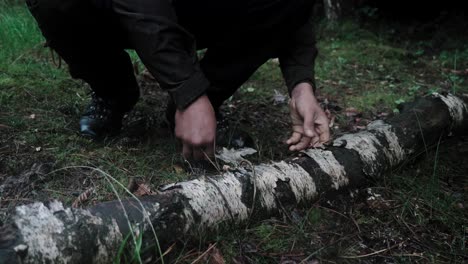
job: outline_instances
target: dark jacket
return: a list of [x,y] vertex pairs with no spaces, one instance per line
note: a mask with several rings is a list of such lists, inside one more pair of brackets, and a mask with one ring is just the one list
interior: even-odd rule
[[[196,49],[223,47],[228,52],[235,52],[236,47],[260,49],[270,46],[276,46],[275,51],[270,57],[279,57],[281,68],[287,85],[290,90],[300,81],[313,82],[314,61],[317,53],[312,22],[312,0],[202,0],[198,1],[192,0],[156,0],[152,1],[144,0],[115,0],[114,8],[118,13],[126,15],[132,22],[125,23],[133,27],[128,29],[133,35],[133,44],[145,64],[157,79],[163,89],[167,90],[171,95],[178,108],[182,109],[209,89],[210,83],[200,66],[196,53]],[[251,46],[243,46],[246,41]],[[148,41],[152,47],[147,49]]]
[[[164,90],[168,91],[177,107],[182,110],[202,94],[208,94],[211,100],[221,102],[229,97],[262,64],[270,58],[279,58],[280,66],[289,90],[302,81],[314,83],[314,62],[317,53],[312,22],[312,13],[314,0],[90,0],[26,0],[42,31],[51,46],[62,56],[69,66],[72,76],[86,81],[100,97],[124,106],[125,101],[133,101],[123,108],[130,109],[137,97],[136,81],[131,71],[131,61],[123,51],[123,47],[135,49],[142,61]],[[196,50],[207,48],[206,56],[199,62]],[[132,100],[127,99],[129,93],[133,93]]]

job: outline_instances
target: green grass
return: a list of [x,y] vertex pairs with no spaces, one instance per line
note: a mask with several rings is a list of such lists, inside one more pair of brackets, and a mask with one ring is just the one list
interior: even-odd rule
[[[81,81],[71,79],[64,64],[59,70],[53,63],[48,49],[43,48],[44,40],[33,19],[24,6],[17,1],[0,2],[0,124],[8,128],[0,128],[0,175],[17,175],[31,167],[33,163],[50,162],[54,170],[36,189],[39,199],[57,198],[70,205],[80,193],[92,186],[96,187],[95,195],[85,205],[100,201],[117,199],[114,190],[105,178],[84,166],[101,169],[126,186],[132,178],[140,180],[155,188],[160,184],[188,179],[190,175],[180,171],[181,158],[174,138],[160,131],[161,116],[164,111],[163,99],[146,94],[127,120],[143,120],[148,129],[142,132],[121,136],[101,142],[93,142],[79,136],[77,132],[78,119],[88,100],[88,88]],[[390,259],[397,263],[428,262],[459,262],[466,254],[466,210],[460,210],[458,205],[466,200],[463,177],[466,173],[461,154],[454,155],[458,149],[442,146],[438,149],[432,149],[416,163],[409,163],[408,169],[395,171],[380,181],[368,183],[371,190],[381,196],[376,204],[370,204],[367,189],[362,189],[353,197],[342,194],[330,205],[326,197],[306,210],[296,210],[286,213],[283,217],[250,226],[243,232],[219,233],[216,245],[228,261],[244,255],[255,263],[279,263],[283,257],[295,260],[317,259],[346,263],[361,260],[379,262]],[[317,30],[319,52],[316,69],[319,94],[344,108],[353,107],[367,114],[382,111],[393,111],[399,103],[436,91],[446,90],[457,94],[468,93],[468,81],[465,72],[468,67],[468,42],[461,38],[450,38],[450,44],[438,49],[432,40],[423,41],[407,39],[397,34],[398,25],[367,25],[349,19],[331,28],[321,23]],[[282,142],[289,134],[288,111],[286,104],[273,105],[275,91],[286,95],[286,89],[276,62],[270,61],[260,68],[228,103],[233,105],[231,119],[233,124],[250,133],[260,154],[254,160],[259,161],[284,158],[288,155]],[[403,243],[399,250],[394,249],[366,258],[358,257],[388,247],[388,243]],[[195,251],[203,253],[210,241],[202,239]],[[181,259],[193,249],[188,245],[177,253]],[[124,188],[116,188],[118,196],[126,196]],[[424,257],[412,256],[408,253],[424,252]],[[17,204],[12,202],[2,206],[10,208]],[[345,125],[346,119],[337,120],[339,125]],[[133,52],[132,59],[138,60]],[[128,261],[135,255],[130,254]]]
[[421,48],[421,42],[409,43],[399,40],[399,36],[393,33],[392,25],[387,25],[388,29],[383,30],[360,26],[352,21],[344,21],[341,27],[335,29],[331,32],[325,26],[321,33],[322,39],[318,46],[321,53],[318,59],[317,68],[318,77],[324,93],[335,96],[345,92],[347,96],[343,104],[350,107],[356,107],[364,111],[371,111],[383,106],[395,108],[397,101],[410,101],[416,96],[424,95],[436,91],[446,90],[456,93],[466,93],[468,89],[468,83],[465,77],[459,73],[447,73],[448,70],[467,69],[468,47],[463,40],[451,39],[451,42],[458,42],[457,48],[450,50],[443,50],[437,55],[425,54],[424,48],[430,49],[430,41],[424,42],[426,46]]
[[[174,141],[146,136],[147,142],[129,143],[131,147],[115,148],[114,141],[94,142],[79,137],[76,131],[78,119],[88,100],[88,90],[81,81],[71,79],[64,64],[59,70],[52,62],[50,51],[43,47],[44,40],[33,18],[23,5],[14,5],[0,4],[0,11],[0,123],[12,128],[13,132],[9,141],[15,141],[22,151],[30,154],[30,161],[53,160],[56,167],[70,167],[83,165],[101,168],[125,183],[130,177],[157,178],[158,182],[168,182],[182,178],[170,168],[177,158]],[[21,169],[17,157],[5,157],[3,171],[9,174],[17,174]],[[48,188],[61,188],[65,181],[50,182]],[[155,167],[155,163],[156,164],[168,164]],[[75,199],[71,196],[64,199]],[[104,191],[109,194],[109,188]],[[34,152],[37,147],[40,151]]]
[[24,54],[24,52],[28,52],[43,41],[41,36],[36,27],[35,21],[32,18],[27,10],[24,6],[16,5],[12,6],[4,2],[0,3],[0,8],[2,11],[0,18],[1,23],[0,26],[0,37],[2,40],[1,44],[2,51],[0,54],[2,61],[2,63],[14,61]]

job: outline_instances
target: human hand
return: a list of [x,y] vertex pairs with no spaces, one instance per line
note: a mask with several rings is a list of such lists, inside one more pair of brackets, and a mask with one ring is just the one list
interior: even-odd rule
[[203,95],[196,100],[184,110],[177,110],[175,116],[175,136],[182,141],[183,147],[183,156],[187,159],[201,160],[214,155],[216,128],[216,119],[213,107],[207,96]]
[[310,147],[316,147],[330,140],[329,121],[326,115],[318,103],[314,95],[312,87],[309,83],[300,83],[292,90],[291,99],[289,104],[290,108],[290,114],[292,121],[292,126],[293,132],[290,138],[286,142],[289,146],[289,151],[299,151],[304,150]]

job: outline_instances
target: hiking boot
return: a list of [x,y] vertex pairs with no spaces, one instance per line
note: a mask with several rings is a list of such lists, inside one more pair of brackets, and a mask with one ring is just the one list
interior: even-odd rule
[[122,126],[122,120],[125,113],[124,111],[118,110],[110,107],[109,103],[108,103],[93,93],[90,105],[87,108],[80,120],[80,135],[94,139],[102,138],[108,136],[113,136],[118,134]]

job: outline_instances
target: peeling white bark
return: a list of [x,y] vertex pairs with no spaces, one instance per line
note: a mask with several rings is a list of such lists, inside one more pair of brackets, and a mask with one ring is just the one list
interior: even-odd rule
[[[31,254],[37,256],[42,256],[41,261],[42,263],[51,262],[51,263],[56,262],[62,258],[62,256],[54,236],[57,234],[61,234],[64,230],[64,223],[53,214],[63,208],[59,203],[54,203],[53,209],[49,209],[42,203],[35,203],[27,206],[21,206],[16,209],[16,213],[14,221],[21,233],[27,245],[28,251],[32,251]],[[62,241],[65,243],[69,243],[73,241]],[[39,229],[42,232],[38,232]]]
[[[201,217],[200,223],[203,228],[214,225],[224,220],[234,217],[237,221],[241,221],[247,219],[249,211],[246,205],[242,203],[242,185],[238,178],[232,173],[225,173],[222,177],[212,178],[205,178],[169,185],[164,189],[176,187],[181,187],[180,193],[184,196],[189,199],[189,203],[195,213]],[[190,211],[185,211],[186,216],[193,221],[194,217]],[[190,228],[193,223],[187,223],[186,228]]]
[[433,93],[433,96],[441,99],[447,106],[449,110],[453,122],[454,122],[458,125],[462,123],[463,122],[466,115],[468,115],[468,107],[464,102],[464,101],[457,97],[451,94],[444,95],[437,93]]
[[[108,263],[108,261],[112,261],[114,257],[112,248],[109,249],[109,245],[121,243],[122,239],[122,235],[119,229],[117,222],[113,218],[112,221],[109,225],[109,230],[102,241],[98,236],[96,243],[98,250],[97,254],[93,258],[93,263]],[[98,217],[92,217],[90,222],[92,222]]]
[[296,164],[289,164],[283,161],[278,163],[268,164],[263,164],[255,167],[255,185],[261,194],[260,199],[262,206],[270,210],[277,208],[276,199],[276,190],[278,181],[288,182],[295,196],[297,203],[311,199],[317,195],[315,183],[312,177],[301,167]]
[[[378,150],[382,151],[385,155],[391,166],[395,166],[404,160],[413,150],[407,149],[403,149],[399,142],[400,140],[390,125],[381,120],[377,120],[367,125],[367,131],[362,131],[357,133],[344,135],[334,140],[333,145],[337,147],[342,146],[348,149],[352,149],[358,152],[364,165],[364,172],[368,175],[375,175],[382,167],[378,160]],[[385,137],[386,142],[381,142],[377,135],[381,135]]]
[[363,171],[368,175],[372,175],[376,173],[379,169],[380,165],[377,160],[378,150],[382,147],[379,141],[376,136],[372,133],[368,131],[363,131],[353,134],[347,134],[340,137],[333,141],[333,146],[339,147],[344,146],[345,148],[355,150],[359,154],[364,165]]
[[[181,188],[180,193],[187,198],[192,209],[201,219],[198,224],[204,228],[215,225],[220,222],[233,218],[238,222],[248,219],[250,212],[249,207],[253,205],[247,205],[242,202],[242,194],[243,196],[242,184],[236,174],[229,172],[218,178],[204,178],[165,186],[163,190],[171,189],[176,187]],[[297,202],[302,202],[312,198],[317,195],[315,184],[312,177],[301,167],[296,164],[289,164],[285,162],[277,162],[279,163],[257,165],[253,167],[255,177],[250,178],[253,184],[257,189],[259,198],[263,206],[270,210],[277,208],[276,199],[276,193],[277,181],[282,181],[288,183],[295,197]],[[184,211],[185,216],[193,222],[194,216],[190,211]],[[186,228],[187,230],[194,223],[187,223]],[[240,168],[241,172],[246,170]]]
[[225,162],[225,163],[229,163],[235,166],[237,166],[244,160],[245,160],[244,156],[246,156],[254,154],[258,151],[256,150],[251,148],[231,149],[223,148],[220,152],[216,154],[216,158],[217,158]]
[[405,160],[408,154],[412,153],[413,150],[406,149],[406,151],[401,147],[399,138],[392,130],[391,125],[387,124],[382,120],[378,120],[369,124],[366,128],[370,131],[375,131],[379,132],[384,135],[389,146],[390,147],[383,147],[382,149],[390,162],[391,166],[394,166]]
[[340,187],[348,185],[349,181],[346,175],[345,169],[336,159],[334,155],[331,151],[318,149],[309,149],[303,152],[315,161],[323,171],[331,177],[333,184],[333,186],[337,191]]
[[283,174],[285,178],[289,183],[297,202],[305,202],[310,200],[317,196],[316,186],[314,180],[309,173],[297,164],[293,164],[282,161],[272,165],[278,167]]
[[[25,261],[25,263],[66,263],[71,262],[72,256],[63,254],[63,250],[76,250],[75,244],[76,234],[68,229],[70,223],[64,223],[67,222],[76,223],[77,219],[87,218],[84,224],[91,225],[103,225],[102,219],[92,214],[87,210],[64,208],[63,204],[57,201],[52,201],[46,206],[42,203],[35,203],[28,205],[17,207],[15,216],[13,220],[17,227],[25,243],[20,245],[15,248],[16,252],[24,251],[28,251],[28,256],[35,257]],[[114,255],[107,249],[122,240],[122,235],[115,220],[108,227],[108,231],[102,239],[97,235],[95,243],[97,249],[97,253],[93,258],[95,263],[107,263],[112,262]]]

